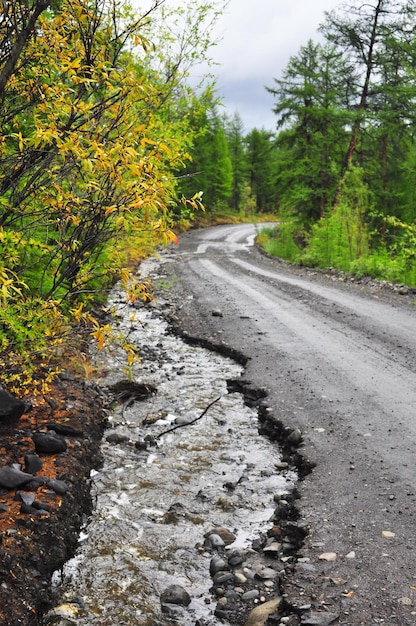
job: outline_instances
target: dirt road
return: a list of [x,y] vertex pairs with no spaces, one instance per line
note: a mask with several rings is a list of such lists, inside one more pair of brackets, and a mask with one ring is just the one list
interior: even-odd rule
[[401,626],[416,624],[416,579],[415,528],[416,478],[415,459],[416,437],[416,308],[411,301],[416,298],[379,287],[342,282],[337,274],[326,275],[299,268],[290,269],[287,265],[263,255],[254,246],[255,228],[249,225],[218,227],[182,235],[178,248],[167,253],[166,280],[176,294],[178,323],[190,334],[238,350],[248,357],[245,378],[257,386],[267,388],[269,405],[278,419],[291,428],[298,427],[303,435],[302,454],[316,464],[315,469],[301,482],[299,508],[302,520],[308,525],[309,533],[286,589],[290,602],[311,606],[325,618],[325,613],[339,615],[336,623],[371,626],[380,623]]

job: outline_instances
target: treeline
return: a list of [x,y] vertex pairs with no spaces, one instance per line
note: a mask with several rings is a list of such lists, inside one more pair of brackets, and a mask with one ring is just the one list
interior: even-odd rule
[[[329,266],[416,286],[416,207],[415,203],[416,175],[416,6],[414,1],[374,0],[366,3],[350,0],[337,11],[326,13],[319,42],[308,41],[290,61],[282,75],[267,90],[273,95],[276,129],[273,133],[255,129],[244,137],[238,116],[232,120],[212,114],[194,149],[195,160],[186,171],[200,180],[209,210],[222,205],[240,212],[252,207],[259,211],[277,211],[281,223],[265,244],[271,252],[295,262],[324,267]],[[182,184],[188,191],[194,182],[191,177]]]
[[[174,239],[173,226],[190,209],[198,209],[198,195],[182,200],[176,177],[188,159],[194,135],[190,114],[200,116],[212,98],[210,84],[191,90],[186,79],[192,65],[209,57],[211,27],[221,9],[215,2],[190,1],[169,13],[162,0],[151,0],[146,11],[137,13],[127,4],[113,0],[7,0],[0,5],[0,353],[1,382],[10,390],[41,389],[68,358],[69,338],[74,324],[87,325],[101,347],[109,338],[116,340],[111,326],[91,315],[91,303],[104,299],[115,278],[123,277],[129,298],[145,297],[146,285],[138,284],[127,271],[130,265],[162,242]],[[130,363],[135,359],[134,347],[125,345]]]
[[201,197],[206,212],[210,214],[225,214],[243,216],[276,212],[278,205],[278,196],[276,184],[277,156],[274,134],[263,129],[253,129],[247,135],[240,115],[236,112],[232,117],[220,113],[221,107],[214,101],[199,115],[193,115],[192,125],[196,134],[191,151],[192,159],[179,175],[179,187],[183,195],[189,197],[197,189],[202,193]]

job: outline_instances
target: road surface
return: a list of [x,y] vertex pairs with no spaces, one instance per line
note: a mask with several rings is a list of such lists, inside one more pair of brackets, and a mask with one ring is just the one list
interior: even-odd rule
[[369,626],[380,624],[403,626],[416,623],[416,494],[416,310],[411,297],[380,288],[341,282],[337,274],[326,275],[301,268],[294,268],[261,254],[253,244],[256,230],[251,224],[199,230],[183,235],[177,248],[166,255],[166,270],[179,303],[176,313],[180,324],[189,334],[227,345],[248,357],[244,379],[268,390],[267,402],[278,419],[291,428],[300,428],[303,437],[302,454],[317,466],[300,484],[299,512],[310,533],[298,556],[300,560],[285,590],[292,602],[313,606],[313,610],[340,615],[337,623]]

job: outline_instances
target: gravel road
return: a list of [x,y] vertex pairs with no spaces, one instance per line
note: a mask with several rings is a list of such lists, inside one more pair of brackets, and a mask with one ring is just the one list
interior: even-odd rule
[[416,623],[415,507],[416,495],[414,452],[416,443],[416,307],[414,294],[403,294],[373,282],[356,284],[332,272],[325,274],[287,265],[260,253],[254,245],[256,230],[253,225],[223,226],[183,234],[177,247],[164,254],[166,281],[163,288],[176,303],[176,323],[189,334],[238,351],[248,357],[244,379],[268,391],[267,401],[277,418],[290,428],[299,428],[303,434],[302,455],[316,467],[300,484],[299,512],[310,531],[286,587],[287,597],[294,605],[309,605],[323,617],[337,615],[336,623],[369,626],[380,624],[403,626]]

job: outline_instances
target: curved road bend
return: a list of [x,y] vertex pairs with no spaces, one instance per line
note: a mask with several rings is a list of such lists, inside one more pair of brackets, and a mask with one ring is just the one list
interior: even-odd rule
[[[268,402],[276,416],[288,426],[300,428],[304,437],[303,454],[317,464],[315,469],[301,484],[300,513],[311,530],[301,554],[305,562],[297,565],[294,576],[287,586],[288,595],[302,604],[312,603],[312,610],[339,614],[339,623],[370,626],[380,624],[403,626],[416,623],[416,308],[409,297],[372,291],[353,284],[346,285],[311,271],[287,266],[263,255],[254,247],[255,226],[247,225],[223,226],[192,232],[182,236],[178,247],[168,252],[165,258],[167,271],[180,279],[174,289],[183,291],[183,301],[179,313],[180,323],[189,333],[225,343],[249,356],[245,378],[269,391]],[[323,553],[336,553],[335,562],[319,559]],[[214,308],[222,311],[222,317],[211,315]]]

